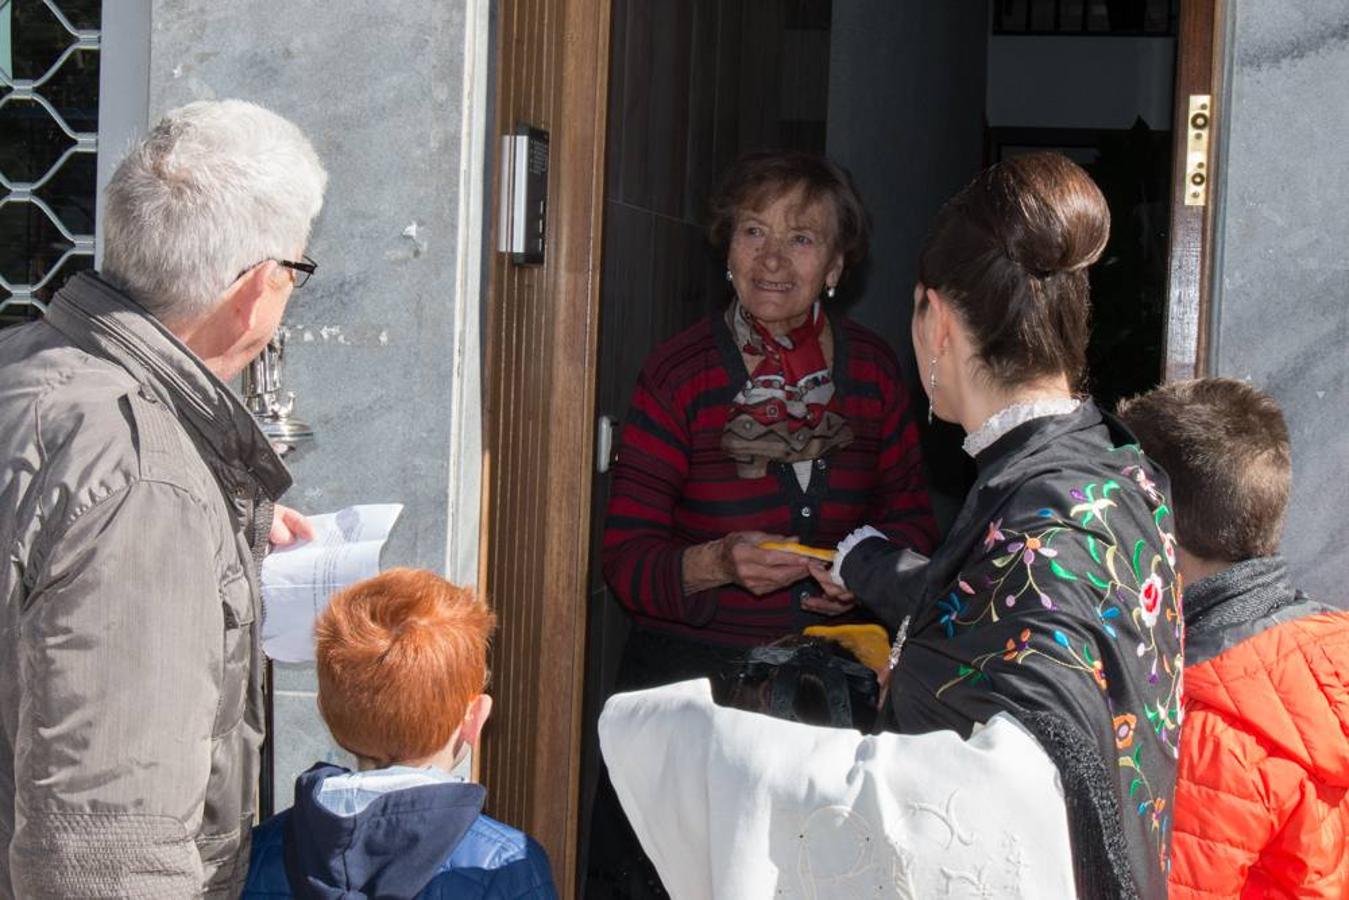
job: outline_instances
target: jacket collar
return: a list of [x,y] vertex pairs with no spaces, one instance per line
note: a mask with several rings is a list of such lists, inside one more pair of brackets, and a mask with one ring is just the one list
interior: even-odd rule
[[293,894],[301,898],[416,897],[441,870],[480,814],[486,790],[480,785],[462,782],[424,784],[381,794],[350,816],[332,811],[319,796],[327,778],[348,774],[348,770],[320,762],[296,779],[294,806],[287,822],[283,843],[285,871]]
[[931,594],[950,582],[983,534],[991,518],[1009,494],[1036,475],[1052,472],[1065,462],[1082,458],[1084,441],[1103,452],[1138,442],[1136,437],[1115,417],[1101,410],[1088,398],[1075,410],[1067,414],[1039,417],[1018,425],[974,457],[979,474],[940,547],[935,551],[925,574],[926,591]]
[[234,486],[255,482],[272,501],[278,499],[291,484],[291,476],[254,419],[230,388],[209,370],[202,361],[135,301],[95,273],[84,272],[72,277],[57,295],[46,314],[46,321],[89,353],[108,360],[123,368],[158,400],[169,405],[196,436],[198,445],[213,450]]
[[1137,443],[1135,439],[1119,421],[1101,411],[1092,400],[1085,400],[1074,411],[1064,414],[1037,417],[1014,427],[974,457],[979,473],[979,480],[985,483],[995,481],[998,474],[1013,468],[1016,464],[1059,439],[1105,422],[1112,432],[1112,443]]
[[1236,605],[1244,605],[1248,611],[1259,615],[1292,599],[1294,593],[1287,582],[1286,565],[1281,557],[1273,556],[1240,561],[1223,571],[1188,584],[1185,591],[1185,611],[1187,627],[1191,635],[1207,628],[1208,621],[1218,625]]
[[1034,456],[1043,455],[1046,467],[1052,464],[1055,444],[1080,433],[1088,432],[1104,423],[1107,430],[1101,437],[1102,449],[1137,442],[1122,423],[1100,410],[1089,398],[1071,413],[1034,418],[1012,429],[974,457],[978,472],[976,480],[942,545],[933,555],[933,566],[929,571],[929,585],[942,584],[955,572],[951,567],[963,561],[988,520],[988,516],[1001,502],[1006,493],[1034,474],[1035,466],[1020,465]]
[[1185,585],[1183,600],[1186,630],[1185,665],[1194,666],[1213,658],[1245,640],[1284,622],[1331,610],[1292,588],[1288,581],[1286,562],[1278,555],[1240,561],[1221,572]]

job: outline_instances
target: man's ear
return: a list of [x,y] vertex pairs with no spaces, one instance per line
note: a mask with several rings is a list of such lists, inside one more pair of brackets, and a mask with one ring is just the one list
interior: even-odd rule
[[493,700],[490,695],[480,694],[469,703],[460,731],[460,739],[466,744],[476,749],[480,739],[482,730],[492,711]]
[[267,295],[270,282],[278,267],[274,261],[267,260],[252,268],[231,287],[226,302],[241,333],[248,333],[256,327],[261,311],[262,301]]

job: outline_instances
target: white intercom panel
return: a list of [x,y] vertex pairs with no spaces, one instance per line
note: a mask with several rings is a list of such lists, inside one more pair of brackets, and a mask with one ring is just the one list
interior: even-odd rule
[[515,263],[523,265],[543,265],[546,234],[549,157],[549,134],[543,130],[520,123],[513,133],[502,137],[500,188],[500,214],[498,226],[498,247],[501,252],[510,254]]

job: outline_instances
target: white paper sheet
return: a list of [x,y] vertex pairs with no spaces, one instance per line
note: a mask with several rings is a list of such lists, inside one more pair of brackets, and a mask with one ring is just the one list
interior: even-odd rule
[[352,506],[331,514],[309,516],[316,534],[313,540],[273,551],[265,560],[260,574],[265,614],[262,639],[264,651],[273,660],[285,662],[306,662],[314,660],[314,623],[333,593],[355,582],[378,574],[380,553],[403,507],[396,503]]

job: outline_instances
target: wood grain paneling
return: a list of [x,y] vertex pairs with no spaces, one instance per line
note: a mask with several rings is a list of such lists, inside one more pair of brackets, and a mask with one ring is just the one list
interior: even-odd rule
[[546,263],[540,267],[518,267],[496,253],[491,264],[487,320],[484,435],[486,457],[482,584],[502,623],[491,657],[497,713],[484,741],[482,773],[491,814],[531,832],[548,850],[561,893],[573,895],[582,682],[600,254],[604,137],[609,61],[609,0],[505,0],[500,4],[496,110],[497,135],[523,121],[551,132]]
[[717,77],[713,90],[715,98],[713,147],[716,174],[724,172],[743,150],[739,132],[741,57],[740,38],[746,0],[720,0],[718,5],[717,45],[716,49]]
[[[1216,138],[1227,111],[1221,108],[1222,27],[1226,9],[1226,0],[1181,0],[1176,72],[1170,256],[1165,338],[1163,352],[1163,378],[1168,381],[1206,375],[1209,340],[1210,300],[1213,267],[1212,250],[1213,215],[1221,173],[1216,166]],[[1189,95],[1212,94],[1215,104],[1210,131],[1209,199],[1204,207],[1185,206]]]
[[652,61],[653,73],[660,74],[649,83],[650,99],[648,132],[651,137],[647,159],[649,193],[639,204],[664,216],[679,217],[683,211],[690,108],[690,60],[694,4],[681,0],[681,2],[652,4]]
[[715,86],[718,78],[717,37],[719,24],[719,0],[692,0],[692,22],[689,55],[689,74],[687,94],[688,114],[686,142],[687,165],[683,181],[683,197],[678,217],[691,222],[699,222],[703,216],[708,188],[718,175],[715,151],[716,100]]

